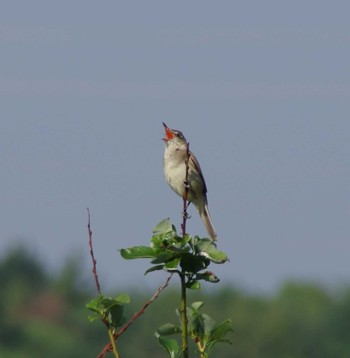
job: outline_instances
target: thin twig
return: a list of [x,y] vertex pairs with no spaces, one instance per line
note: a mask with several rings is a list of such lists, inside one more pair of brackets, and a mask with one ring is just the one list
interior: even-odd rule
[[[171,273],[164,283],[165,284],[161,285],[148,302],[145,303],[143,307],[132,316],[129,321],[122,326],[118,332],[114,334],[114,340],[117,340],[121,334],[122,334],[128,329],[130,325],[134,323],[136,319],[138,319],[145,311],[159,296],[164,289],[168,286],[169,282],[172,277],[173,273]],[[111,343],[108,343],[103,349],[97,357],[98,358],[104,358],[107,352],[109,352],[113,349]]]
[[[88,216],[88,229],[89,239],[90,253],[92,261],[92,265],[93,265],[92,271],[95,281],[98,294],[101,295],[101,287],[100,285],[96,266],[97,262],[94,256],[92,238],[91,221],[90,212],[89,208],[87,208]],[[113,335],[109,326],[108,320],[101,318],[101,320],[107,328],[111,343],[111,351],[113,351],[115,357],[118,358],[119,354],[117,350],[115,343],[114,345]]]
[[94,256],[93,246],[92,239],[92,234],[90,220],[90,212],[89,208],[87,208],[88,216],[88,229],[89,239],[90,253],[92,261],[93,269],[92,267],[92,272],[94,276],[95,281],[98,294],[101,295],[101,287],[100,285],[96,266],[97,262]]

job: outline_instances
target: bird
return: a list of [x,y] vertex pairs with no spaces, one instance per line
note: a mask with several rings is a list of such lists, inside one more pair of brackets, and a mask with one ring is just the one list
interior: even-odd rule
[[[215,241],[217,238],[217,234],[212,222],[208,206],[207,193],[207,189],[204,177],[198,161],[193,153],[188,150],[188,143],[185,137],[181,131],[173,129],[170,129],[163,121],[163,125],[165,130],[165,138],[163,138],[165,145],[163,164],[165,178],[168,184],[175,193],[184,198],[186,190],[186,185],[188,185],[187,200],[193,203],[197,209],[210,238]],[[188,157],[188,166],[187,183],[186,180],[186,163]]]

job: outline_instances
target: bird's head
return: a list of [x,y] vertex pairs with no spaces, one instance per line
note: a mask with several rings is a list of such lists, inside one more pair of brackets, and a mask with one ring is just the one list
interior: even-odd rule
[[176,142],[180,144],[185,143],[186,143],[186,140],[184,136],[181,131],[176,130],[174,129],[170,129],[163,121],[163,125],[165,129],[165,138],[162,139],[166,142],[166,143],[170,141]]

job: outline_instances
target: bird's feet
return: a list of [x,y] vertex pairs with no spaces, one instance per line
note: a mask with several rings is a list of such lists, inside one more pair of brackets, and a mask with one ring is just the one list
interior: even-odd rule
[[191,218],[191,214],[190,216],[187,211],[183,211],[182,214],[183,218],[186,219],[186,220]]
[[188,191],[190,190],[190,186],[188,182],[186,181],[182,182],[184,183],[185,191],[189,192]]

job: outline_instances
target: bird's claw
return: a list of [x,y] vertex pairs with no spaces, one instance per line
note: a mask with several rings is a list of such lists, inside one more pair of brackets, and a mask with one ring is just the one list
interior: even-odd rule
[[182,214],[183,218],[186,219],[190,219],[191,218],[191,214],[190,216],[187,212],[183,211]]
[[185,190],[188,191],[190,190],[190,186],[188,182],[186,181],[184,181]]

